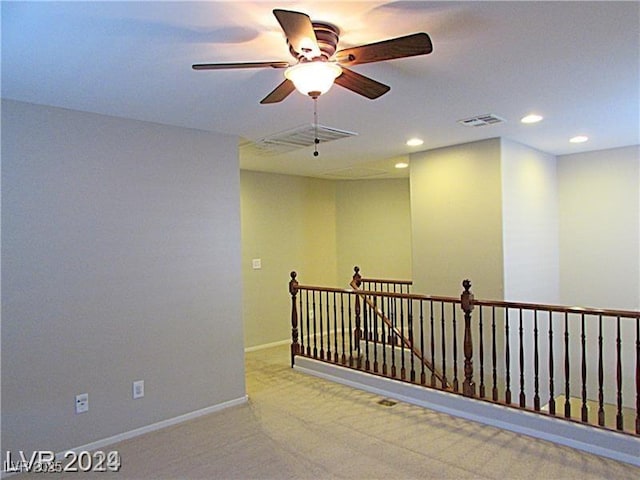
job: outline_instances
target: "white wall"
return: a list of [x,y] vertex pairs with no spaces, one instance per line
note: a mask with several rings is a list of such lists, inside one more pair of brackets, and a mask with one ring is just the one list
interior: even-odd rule
[[[249,171],[242,170],[241,175],[242,247],[243,297],[245,334],[245,346],[249,348],[284,341],[291,337],[290,319],[291,305],[288,287],[291,270],[297,271],[299,283],[306,284],[336,286],[336,230],[335,181]],[[261,259],[261,266],[259,270],[252,268],[252,259]]]
[[339,181],[336,186],[337,208],[338,262],[338,286],[346,286],[352,277],[354,265],[360,266],[362,276],[373,278],[402,279],[411,279],[411,214],[409,186],[409,179],[385,179],[383,180]]
[[[233,137],[10,101],[2,101],[2,447],[4,451],[65,450],[228,401],[245,397],[241,304],[239,182],[237,139]],[[89,413],[74,414],[74,396],[89,393]],[[132,401],[132,380],[145,380],[145,398]]]
[[640,145],[622,148],[558,157],[558,170],[560,213],[560,283],[561,299],[563,303],[606,308],[640,309]]
[[502,199],[504,274],[505,300],[512,301],[546,303],[557,303],[559,299],[558,199],[555,157],[510,140],[502,139],[501,159],[502,163]]
[[[340,181],[248,171],[242,170],[241,177],[243,303],[244,308],[245,346],[249,349],[290,339],[290,299],[287,288],[290,270],[296,270],[301,284],[347,287],[353,273],[353,265],[359,265],[365,275],[405,279],[411,278],[411,233],[408,179]],[[252,269],[252,259],[261,258],[262,267],[258,270]]]
[[461,282],[467,278],[472,280],[474,293],[478,298],[503,300],[502,201],[500,159],[500,138],[482,141],[411,154],[411,180],[412,267],[414,279],[414,292],[435,295],[459,296],[462,290]]

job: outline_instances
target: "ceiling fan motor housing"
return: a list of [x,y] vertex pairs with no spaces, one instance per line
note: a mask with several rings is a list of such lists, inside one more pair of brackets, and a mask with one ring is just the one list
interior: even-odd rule
[[[340,30],[335,25],[325,22],[318,22],[314,21],[312,23],[318,46],[322,54],[322,60],[329,60],[336,52],[339,39]],[[305,60],[304,52],[296,52],[293,48],[291,44],[287,41],[291,55],[295,58],[301,61]]]

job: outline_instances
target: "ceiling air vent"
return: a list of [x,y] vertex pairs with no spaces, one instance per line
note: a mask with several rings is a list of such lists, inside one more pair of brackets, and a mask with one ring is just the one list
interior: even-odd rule
[[478,127],[498,124],[500,123],[504,123],[506,120],[493,114],[485,114],[472,117],[466,119],[458,120],[458,123],[466,126],[473,127]]
[[249,150],[256,154],[267,155],[275,155],[314,145],[316,137],[320,143],[323,143],[357,135],[357,133],[347,131],[321,125],[315,125],[311,124],[301,126],[253,141],[249,141],[240,145],[241,148]]

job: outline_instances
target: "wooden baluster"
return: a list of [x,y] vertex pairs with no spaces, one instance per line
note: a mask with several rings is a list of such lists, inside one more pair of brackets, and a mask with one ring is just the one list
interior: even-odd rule
[[298,290],[298,282],[296,281],[297,273],[293,270],[290,274],[289,290],[291,297],[291,303],[292,307],[291,312],[291,337],[292,341],[291,348],[291,367],[295,366],[294,365],[295,356],[300,353],[300,346],[298,342],[298,317],[296,297]]
[[354,350],[353,343],[354,335],[352,335],[353,330],[352,327],[352,294],[348,294],[348,315],[349,349],[349,366],[352,367],[354,366],[354,361],[353,354]]
[[458,363],[457,340],[457,329],[456,308],[456,304],[451,304],[452,309],[453,341],[453,388],[455,392],[459,392],[458,371]]
[[377,296],[373,298],[373,336],[374,354],[374,358],[373,369],[375,373],[378,373],[379,368],[378,361],[378,344],[379,346],[378,339],[379,335],[378,334],[378,314],[377,316],[378,308],[378,298]]
[[[356,346],[358,358],[358,362],[361,363],[360,356],[360,341],[362,337],[361,322],[361,312],[360,299],[359,295],[356,295],[355,300],[355,319],[354,342],[356,342]],[[360,270],[358,266],[354,266],[354,274],[352,278],[352,282],[356,287],[360,288],[362,283],[361,276],[359,272]]]
[[420,325],[420,350],[422,358],[421,365],[421,372],[420,381],[421,385],[425,385],[426,383],[425,363],[424,360],[425,356],[424,351],[424,302],[420,299],[420,311],[419,315]]
[[565,357],[564,362],[565,384],[565,395],[564,414],[565,418],[571,418],[570,390],[570,343],[568,323],[568,312],[565,312],[564,319],[564,329]]
[[620,316],[617,316],[617,330],[616,341],[617,363],[617,374],[616,378],[617,382],[617,404],[616,427],[619,430],[623,430],[622,394],[622,363],[621,359],[622,355],[621,334],[621,323]]
[[549,403],[548,401],[549,408],[549,412],[552,416],[556,414],[555,394],[554,375],[554,360],[553,337],[554,339],[553,330],[553,321],[552,312],[550,311],[548,312],[549,320],[548,318],[549,324],[548,336],[549,340]]
[[299,353],[304,356],[305,351],[304,342],[305,336],[304,319],[303,314],[304,310],[303,305],[303,297],[304,297],[301,293],[299,296],[299,330],[300,328],[299,336],[300,340]]
[[311,333],[310,324],[310,311],[309,296],[309,292],[307,289],[305,292],[306,305],[305,303],[307,334],[307,356],[311,357],[311,350],[310,343],[311,345],[310,337]]
[[335,291],[333,294],[333,308],[334,330],[334,363],[338,363],[339,359],[338,346],[338,338],[337,315],[337,295]]
[[539,412],[540,408],[539,383],[539,357],[538,326],[538,314],[537,310],[534,310],[534,376],[534,409]]
[[599,405],[598,410],[598,425],[603,426],[605,425],[604,398],[603,386],[604,380],[603,353],[603,340],[602,319],[602,315],[599,315],[598,320],[598,401]]
[[505,402],[511,405],[511,394],[510,383],[511,379],[510,374],[510,340],[509,309],[508,306],[505,310],[505,356],[506,378]]
[[408,332],[410,348],[406,350],[410,353],[410,381],[414,384],[416,379],[415,364],[415,357],[413,353],[414,347],[413,319],[413,307],[412,300],[408,298]]
[[636,410],[635,433],[640,435],[640,316],[636,320],[636,373],[635,377],[636,383]]
[[330,299],[329,292],[325,292],[325,307],[326,329],[326,360],[331,361],[332,357],[331,346],[331,328],[330,303]]
[[353,337],[354,337],[355,349],[356,354],[357,368],[361,368],[362,364],[361,351],[361,345],[360,341],[362,337],[361,322],[361,311],[360,298],[357,294],[354,300],[355,306],[355,329]]
[[[342,345],[341,363],[346,366],[346,355],[345,334],[344,311],[344,293],[340,293],[340,307],[341,329],[341,347]],[[349,337],[350,335],[350,329],[349,331]]]
[[312,306],[313,328],[313,357],[315,360],[318,356],[317,341],[317,335],[318,331],[317,326],[316,303],[316,296],[315,291],[312,291]]
[[[401,373],[400,378],[404,381],[406,378],[405,355],[406,350],[404,347],[404,343],[403,341],[405,337],[404,324],[404,304],[401,298],[399,299],[400,303],[400,342],[399,349],[401,353]],[[395,291],[395,285],[394,288]]]
[[472,314],[474,307],[474,299],[473,295],[470,291],[471,283],[468,279],[463,281],[464,290],[461,296],[461,305],[464,312],[464,321],[465,319],[463,346],[464,360],[464,374],[465,378],[463,382],[463,395],[471,397],[475,397],[475,384],[473,380],[473,348],[471,324]]
[[[432,368],[430,381],[431,383],[431,387],[436,387],[436,380],[437,378],[435,374],[435,346],[434,313],[434,309],[433,300],[430,300],[430,338],[431,360],[431,364]],[[446,385],[442,383],[441,388],[445,390]]]
[[523,333],[523,311],[521,307],[519,310],[519,369],[520,383],[519,406],[523,409],[526,405],[526,398],[524,390],[525,381],[524,380],[524,356]]
[[364,330],[365,352],[365,368],[368,372],[370,369],[369,347],[370,335],[370,310],[368,302],[366,300],[362,302],[364,307],[363,318]]
[[446,340],[445,311],[444,302],[441,302],[441,329],[442,359],[442,371],[443,379],[442,381],[444,389],[448,389],[448,383],[446,375]]
[[391,377],[396,377],[395,347],[396,343],[396,336],[394,330],[396,323],[395,316],[396,318],[396,305],[397,299],[392,297],[391,310],[391,314],[390,318],[392,327],[388,330],[390,330],[389,342],[390,346],[391,366]]
[[584,312],[581,316],[581,356],[582,392],[582,401],[581,418],[583,422],[588,422],[587,390],[587,376],[586,353],[586,338],[585,317]]
[[[323,312],[322,291],[318,292],[319,302],[319,328],[320,344],[320,348],[319,352],[321,361],[325,359],[324,341],[323,318]],[[315,301],[314,303],[314,319],[316,318],[315,311]],[[315,295],[313,299],[315,300]]]
[[483,319],[483,311],[482,306],[479,310],[479,351],[480,373],[479,398],[485,398],[486,392],[485,393],[484,372],[484,348]]
[[496,333],[496,323],[495,306],[492,306],[492,397],[493,401],[498,402],[499,396],[497,385],[497,356]]
[[[382,350],[382,373],[385,377],[387,374],[386,348],[386,346],[388,337],[388,333],[384,330],[389,327],[383,321],[381,327],[382,330],[381,334]],[[386,297],[386,301],[387,309],[386,315],[385,314],[385,300],[383,297],[381,300],[382,312],[383,318],[384,316],[388,315],[390,297]]]

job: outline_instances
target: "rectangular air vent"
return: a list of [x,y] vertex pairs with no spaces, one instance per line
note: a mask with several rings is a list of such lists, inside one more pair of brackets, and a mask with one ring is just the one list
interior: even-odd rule
[[466,119],[458,120],[460,124],[471,127],[476,127],[492,125],[502,123],[504,123],[506,120],[496,115],[492,114],[485,114],[472,117]]
[[320,143],[323,143],[357,135],[356,133],[325,126],[309,124],[298,127],[272,135],[253,141],[246,142],[239,147],[250,150],[254,153],[264,155],[273,155],[285,153],[294,150],[314,145],[316,137]]

